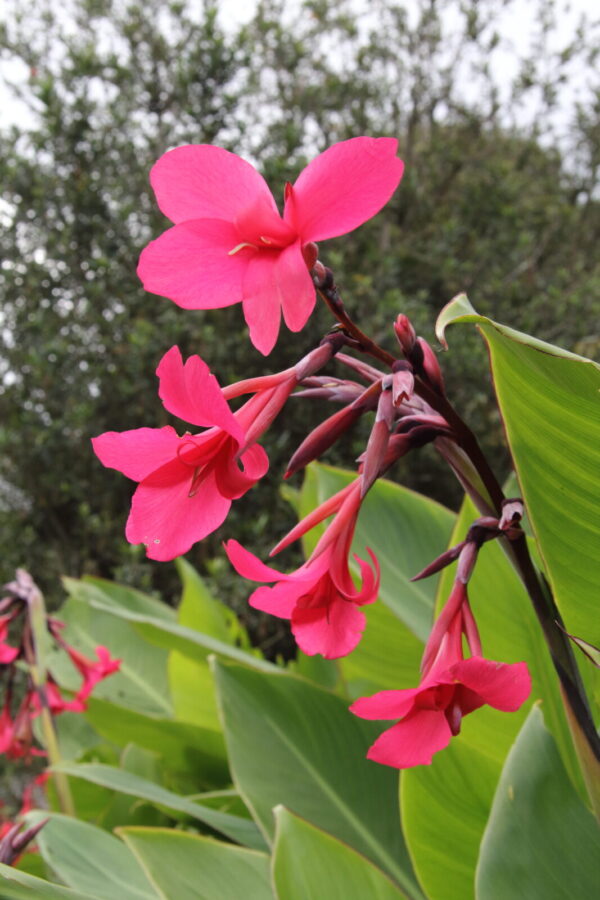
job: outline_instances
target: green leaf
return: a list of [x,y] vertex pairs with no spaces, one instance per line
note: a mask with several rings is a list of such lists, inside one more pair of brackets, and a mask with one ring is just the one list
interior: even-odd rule
[[[460,735],[452,740],[448,748],[435,755],[431,765],[403,771],[401,779],[401,805],[405,836],[419,879],[431,900],[468,900],[473,897],[475,871],[480,843],[505,758],[534,698],[543,698],[549,721],[559,738],[573,775],[583,787],[563,711],[556,677],[536,618],[525,590],[498,543],[491,542],[483,545],[469,587],[471,603],[481,634],[484,654],[487,658],[508,662],[526,661],[532,676],[532,699],[518,713],[505,713],[485,707],[464,718]],[[468,498],[463,505],[450,543],[459,543],[478,514]],[[439,587],[440,602],[448,596],[455,573],[455,565],[444,570]],[[413,686],[419,682],[416,671]]]
[[[366,547],[370,547],[377,555],[381,568],[381,601],[420,639],[425,641],[430,631],[437,578],[411,583],[409,579],[446,548],[455,517],[449,510],[428,498],[386,480],[379,480],[369,493],[360,512],[352,550],[364,558]],[[356,473],[312,463],[307,469],[302,492],[301,515],[305,515],[356,477]],[[310,543],[316,542],[316,533],[310,537]]]
[[160,807],[177,811],[199,821],[236,842],[252,848],[264,850],[266,846],[254,823],[247,819],[221,812],[192,801],[128,771],[100,764],[74,764],[64,763],[53,768],[73,777],[86,780],[106,788],[147,801]]
[[[77,598],[72,597],[61,607],[58,618],[68,625],[62,634],[66,641],[91,658],[95,658],[95,646],[105,645],[113,657],[120,658],[122,662],[119,670],[97,684],[94,690],[94,697],[114,702],[148,714],[169,715],[172,710],[166,675],[167,652],[149,643],[136,633],[135,629],[120,618],[116,618],[109,607],[107,612],[92,606],[84,592],[78,590]],[[55,648],[48,656],[48,662],[53,674],[60,685],[74,691],[81,685],[81,676],[74,667],[64,651]]]
[[513,460],[530,521],[553,593],[569,632],[596,646],[600,644],[600,618],[597,613],[598,549],[600,542],[600,418],[599,412],[600,368],[596,363],[516,331],[477,314],[463,294],[443,309],[438,320],[437,331],[440,340],[444,342],[444,331],[448,324],[456,322],[477,322],[488,344],[495,388]]
[[483,900],[504,900],[515,895],[516,884],[520,895],[528,900],[573,900],[577,898],[591,898],[598,895],[598,862],[600,858],[600,833],[593,817],[580,800],[565,771],[553,740],[544,726],[541,711],[536,706],[531,712],[508,756],[494,799],[491,815],[482,841],[476,881],[478,899]]
[[175,620],[175,611],[165,603],[130,587],[113,581],[91,576],[85,576],[80,580],[67,577],[63,578],[63,584],[69,595],[83,601],[89,601],[91,597],[96,597],[104,604],[168,620]]
[[163,900],[239,900],[244,897],[250,900],[274,900],[270,884],[268,858],[266,854],[229,845],[188,833],[166,829],[138,828],[124,828],[116,830],[137,858]]
[[88,893],[84,894],[66,887],[54,884],[28,874],[12,867],[0,863],[0,900],[99,900],[99,895]]
[[394,771],[369,763],[364,757],[375,733],[372,725],[354,717],[340,698],[300,678],[284,673],[266,674],[215,659],[214,670],[231,766],[237,788],[268,839],[272,839],[274,828],[272,808],[280,803],[354,847],[384,869],[414,898],[419,895],[401,835],[395,798],[397,776]]
[[119,746],[132,742],[161,756],[165,769],[172,772],[186,774],[194,779],[197,786],[221,786],[228,781],[228,769],[222,733],[187,723],[144,715],[92,697],[88,702],[88,709],[85,714],[86,718],[100,735]]
[[[158,896],[136,859],[123,843],[102,829],[64,815],[50,814],[50,820],[39,833],[36,840],[45,862],[68,886],[103,900],[155,900]],[[26,816],[26,821],[31,824],[46,816],[46,812],[34,811]]]
[[370,900],[400,900],[407,896],[379,869],[363,856],[342,842],[291,813],[282,806],[275,809],[276,829],[273,863],[273,875],[278,898],[282,900],[349,900],[353,898],[364,898]]

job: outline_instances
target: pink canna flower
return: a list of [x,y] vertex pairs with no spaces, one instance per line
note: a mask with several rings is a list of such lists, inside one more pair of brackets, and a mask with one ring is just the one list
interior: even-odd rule
[[0,664],[6,665],[11,663],[16,659],[19,654],[19,648],[11,646],[6,642],[8,635],[8,631],[10,623],[15,617],[15,612],[0,616]]
[[[438,634],[434,635],[438,654],[427,669],[419,688],[381,691],[370,697],[357,699],[349,709],[358,716],[367,719],[397,719],[401,720],[380,735],[368,751],[367,758],[398,769],[430,764],[434,754],[448,745],[452,737],[460,733],[462,717],[487,704],[501,711],[516,711],[528,698],[531,688],[530,675],[524,662],[510,664],[488,660],[482,657],[477,631],[469,609],[464,584],[461,591],[457,583],[448,605],[458,609],[438,646]],[[479,652],[467,659],[463,658],[462,639],[463,631]]]
[[[396,157],[396,139],[359,137],[335,144],[311,162],[292,185],[286,184],[283,218],[264,179],[249,163],[224,149],[209,145],[192,145],[176,148],[163,155],[151,170],[150,179],[161,211],[176,224],[143,250],[137,271],[147,291],[169,297],[181,307],[195,309],[221,308],[241,301],[252,343],[265,355],[271,352],[279,332],[281,310],[289,330],[301,331],[312,311],[317,296],[302,253],[304,245],[348,233],[375,215],[389,201],[403,174],[403,162]],[[314,258],[312,247],[307,255]]]
[[108,649],[103,646],[96,646],[95,651],[98,661],[94,662],[68,644],[63,644],[64,647],[75,666],[82,675],[84,679],[83,683],[76,696],[76,700],[84,704],[94,688],[100,681],[119,670],[122,660],[118,659],[111,659]]
[[251,606],[282,618],[290,619],[292,631],[300,648],[308,655],[321,654],[326,658],[335,658],[349,654],[360,641],[365,624],[365,617],[358,607],[376,601],[379,589],[379,569],[376,556],[368,549],[374,568],[356,556],[361,572],[361,589],[356,589],[348,568],[348,558],[360,503],[360,483],[358,479],[329,500],[297,526],[275,549],[281,549],[337,509],[337,514],[305,564],[291,574],[284,574],[265,565],[236,541],[231,540],[224,546],[231,562],[240,575],[254,581],[277,582],[274,587],[260,587],[251,596],[249,602]]
[[236,389],[221,390],[216,379],[198,356],[191,356],[184,365],[178,347],[172,347],[158,365],[159,394],[167,411],[196,426],[208,426],[204,432],[179,436],[172,427],[136,429],[120,433],[108,431],[92,440],[94,451],[105,466],[115,468],[138,483],[126,528],[126,537],[132,543],[145,543],[148,557],[157,560],[169,560],[188,551],[192,545],[219,527],[225,519],[233,500],[243,496],[268,470],[268,458],[262,446],[247,446],[259,437],[275,416],[296,383],[293,370],[242,384],[237,393],[255,390],[256,394],[233,414],[224,397],[236,396]]

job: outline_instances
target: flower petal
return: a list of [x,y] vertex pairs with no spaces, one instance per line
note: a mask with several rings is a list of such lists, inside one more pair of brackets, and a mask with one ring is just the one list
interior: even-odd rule
[[316,291],[302,255],[300,240],[281,251],[276,263],[276,277],[279,287],[284,319],[287,326],[292,332],[298,332],[304,327],[314,308],[316,300]]
[[208,218],[221,218],[232,221],[238,212],[261,196],[265,195],[276,212],[276,205],[266,182],[251,164],[225,149],[211,145],[202,144],[182,146],[169,151],[159,159],[150,172],[150,181],[162,212],[175,223],[191,219]]
[[294,582],[290,580],[280,582],[272,587],[263,586],[256,589],[250,597],[248,602],[251,607],[281,618],[290,619],[296,606],[298,599],[306,590],[306,585],[301,582]]
[[276,265],[279,251],[265,251],[261,250],[248,259],[243,285],[243,311],[249,330],[251,342],[264,355],[268,355],[276,343],[280,325],[281,298],[276,273]]
[[361,718],[377,720],[388,719],[400,719],[409,713],[414,703],[415,699],[422,690],[420,686],[412,689],[392,690],[381,691],[369,697],[363,697],[356,700],[350,707],[350,711]]
[[367,758],[379,763],[398,768],[408,768],[413,766],[430,764],[434,754],[448,745],[452,736],[450,728],[443,711],[431,710],[420,710],[387,730],[376,740],[367,753]]
[[255,254],[254,250],[242,249],[235,253],[229,253],[239,245],[239,237],[233,225],[223,220],[206,218],[190,221],[176,225],[165,232],[142,251],[137,269],[137,273],[147,291],[169,298],[183,308],[192,309],[209,309],[226,307],[242,300],[242,284],[249,256]]
[[244,433],[224,398],[216,377],[212,375],[206,363],[197,355],[189,357],[184,366],[179,348],[174,345],[162,358],[157,368],[156,373],[160,380],[159,387],[159,395],[166,409],[174,415],[189,423],[199,426],[216,426],[227,432],[241,444],[244,439]]
[[336,596],[324,605],[313,605],[311,596],[301,597],[292,614],[291,620],[292,632],[300,648],[308,655],[320,654],[329,659],[339,658],[352,652],[360,641],[366,622],[365,616],[354,604]]
[[[230,454],[217,466],[215,472],[219,491],[222,495],[231,499],[237,499],[245,494],[267,472],[269,465],[268,455],[260,445],[254,445],[242,454],[239,461],[236,457]],[[241,460],[243,471],[239,464]]]
[[531,678],[525,662],[510,664],[488,660],[481,657],[472,657],[453,665],[450,669],[454,679],[480,696],[484,703],[503,711],[516,711],[527,699],[531,691]]
[[224,544],[224,548],[231,563],[240,576],[250,580],[261,582],[272,582],[287,579],[290,577],[275,569],[268,567],[263,563],[253,554],[242,546],[238,541],[231,539]]
[[397,141],[391,138],[358,137],[333,145],[311,162],[302,172],[294,184],[289,214],[287,207],[285,218],[289,218],[304,242],[318,241],[348,233],[376,214],[389,200],[399,183],[403,172],[403,162],[396,157]]
[[181,440],[174,429],[170,425],[162,428],[144,428],[134,429],[123,432],[107,432],[91,439],[94,451],[104,466],[116,469],[135,481],[140,481],[165,464],[176,457]]
[[126,528],[126,538],[132,544],[144,543],[147,547],[147,557],[164,562],[187,552],[193,544],[205,537],[221,525],[226,517],[232,502],[220,494],[216,485],[214,472],[209,472],[190,498],[191,476],[190,467],[176,460],[146,478],[138,487],[133,497],[131,509]]

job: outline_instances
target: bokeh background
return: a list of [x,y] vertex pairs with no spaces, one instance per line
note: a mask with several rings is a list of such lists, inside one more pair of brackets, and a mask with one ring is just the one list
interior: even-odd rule
[[[179,589],[173,566],[153,564],[122,536],[133,485],[119,474],[103,468],[91,452],[90,437],[101,432],[170,423],[156,395],[155,366],[171,345],[205,357],[222,383],[289,366],[318,341],[331,322],[323,309],[298,336],[285,331],[267,362],[249,344],[239,305],[225,310],[188,312],[142,290],[134,270],[142,247],[167,226],[148,187],[148,170],[165,150],[185,142],[220,144],[257,164],[278,196],[312,156],[334,142],[362,134],[396,136],[407,168],[401,187],[383,213],[352,235],[322,245],[320,258],[334,269],[350,312],[384,346],[395,347],[391,322],[402,311],[430,341],[437,312],[459,291],[466,290],[478,311],[597,359],[600,346],[600,270],[596,254],[600,232],[598,30],[582,2],[571,6],[539,0],[413,0],[205,3],[110,0],[5,0],[0,36],[1,113],[0,312],[0,581],[8,580],[17,564],[28,568],[53,601],[60,596],[60,576],[92,573],[115,578],[173,600]],[[241,610],[248,590],[229,571],[219,542],[232,535],[263,555],[295,517],[280,488],[285,462],[307,431],[331,411],[312,401],[294,400],[266,442],[272,462],[270,475],[235,506],[224,527],[188,555],[221,596]],[[510,469],[480,340],[462,335],[441,359],[453,400],[477,433],[500,476]],[[460,491],[428,449],[397,466],[396,477],[456,508]],[[350,466],[365,438],[360,429],[326,461]]]

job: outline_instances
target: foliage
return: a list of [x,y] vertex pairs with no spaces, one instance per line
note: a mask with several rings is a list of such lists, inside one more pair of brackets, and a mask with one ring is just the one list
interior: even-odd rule
[[[359,16],[351,3],[306,2],[292,14],[281,1],[261,2],[249,26],[224,29],[216,3],[205,3],[197,13],[187,3],[122,3],[117,0],[74,0],[66,5],[12,0],[2,32],[2,57],[29,74],[17,87],[23,120],[4,131],[0,159],[4,195],[1,258],[3,370],[0,391],[0,524],[5,537],[4,574],[26,561],[51,592],[60,573],[93,573],[174,595],[174,572],[152,567],[123,542],[122,531],[130,486],[117,475],[100,474],[88,438],[102,431],[166,423],[156,413],[154,368],[162,353],[177,341],[183,353],[210,351],[211,364],[223,382],[258,373],[259,359],[239,339],[239,311],[181,313],[171,304],[143,294],[133,271],[140,249],[164,227],[147,190],[148,166],[168,147],[186,142],[216,142],[259,160],[274,189],[298,171],[305,158],[334,140],[365,132],[398,135],[408,170],[400,192],[376,222],[327,250],[350,308],[371,310],[377,337],[400,310],[411,314],[419,330],[428,330],[431,314],[459,290],[475,291],[478,310],[573,347],[582,341],[591,356],[595,339],[586,329],[599,307],[599,278],[594,256],[600,222],[596,195],[598,103],[582,104],[559,144],[548,124],[575,69],[593,64],[594,29],[583,30],[571,46],[550,51],[556,24],[543,2],[538,45],[523,59],[513,83],[503,91],[489,62],[503,43],[494,26],[497,3],[419,3],[416,18],[400,3],[384,0]],[[482,426],[485,449],[502,458],[500,422],[485,409],[489,393],[479,375],[484,350],[467,339],[452,355],[448,368],[449,385],[468,419]],[[253,515],[242,501],[228,530],[266,550],[263,527],[268,516],[275,529],[289,515],[273,479],[255,490]],[[304,435],[315,413],[308,402],[284,415],[271,454],[274,474],[280,472],[290,447]],[[453,482],[426,454],[401,476],[446,503],[459,501]],[[196,565],[209,568],[219,540],[218,533],[193,552]],[[329,324],[320,314],[299,339],[308,348]],[[240,597],[228,574],[219,572],[224,596]],[[531,101],[536,111],[531,127],[515,117]],[[465,75],[476,87],[473,100],[464,93]],[[287,349],[283,343],[272,357],[276,367]]]

